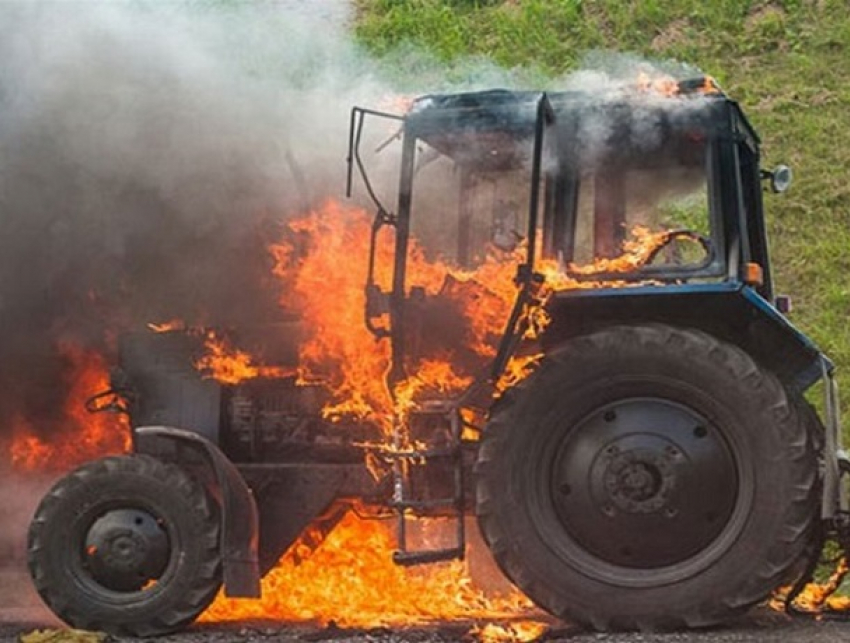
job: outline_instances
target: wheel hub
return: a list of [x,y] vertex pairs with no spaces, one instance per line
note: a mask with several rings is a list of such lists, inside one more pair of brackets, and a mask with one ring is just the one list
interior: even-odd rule
[[675,471],[669,456],[660,455],[645,448],[628,450],[624,452],[617,450],[614,456],[604,455],[600,460],[600,465],[606,470],[602,474],[605,489],[612,504],[620,510],[635,513],[648,513],[657,510],[665,505],[674,487]]
[[138,591],[161,576],[167,566],[169,555],[168,536],[155,517],[145,511],[137,509],[119,509],[109,511],[96,519],[87,532],[83,552],[86,567],[94,580],[106,588],[118,591]]
[[612,564],[640,568],[655,568],[681,562],[709,545],[722,530],[733,510],[737,496],[737,479],[735,463],[728,446],[719,431],[697,412],[680,404],[657,398],[640,398],[619,401],[599,409],[567,431],[557,450],[549,476],[554,509],[563,529],[585,550]]

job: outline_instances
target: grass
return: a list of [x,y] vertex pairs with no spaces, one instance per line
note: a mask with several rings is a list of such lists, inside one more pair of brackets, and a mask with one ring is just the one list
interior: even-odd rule
[[[765,197],[777,290],[794,299],[793,321],[814,338],[839,366],[839,381],[850,391],[850,176],[850,55],[850,12],[843,0],[790,0],[766,2],[747,0],[646,0],[639,2],[624,0],[358,0],[355,30],[361,45],[382,59],[400,82],[413,76],[417,83],[458,81],[484,60],[514,71],[510,75],[518,85],[557,87],[558,78],[578,68],[590,51],[624,51],[658,60],[675,60],[689,63],[716,77],[729,95],[738,100],[763,138],[763,157],[768,167],[783,161],[795,170],[795,183],[786,195]],[[429,58],[428,75],[414,66]],[[842,403],[845,417],[850,417],[850,395]],[[410,51],[425,52],[427,56],[409,56]]]

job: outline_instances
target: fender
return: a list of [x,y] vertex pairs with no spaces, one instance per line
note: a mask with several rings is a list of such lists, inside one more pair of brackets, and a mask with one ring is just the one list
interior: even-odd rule
[[135,452],[156,456],[180,456],[181,447],[186,447],[201,458],[213,476],[219,493],[222,510],[222,536],[220,544],[225,592],[228,597],[260,598],[260,577],[258,559],[258,546],[259,524],[256,502],[250,489],[237,469],[214,443],[199,434],[182,429],[165,426],[141,426],[133,429]]
[[592,332],[609,325],[649,323],[658,323],[698,329],[741,348],[763,366],[777,375],[787,389],[801,394],[823,377],[822,364],[826,358],[813,341],[799,330],[769,302],[759,295],[753,288],[737,282],[714,283],[651,285],[619,288],[576,290],[555,293],[548,306],[552,322],[542,337],[545,352],[574,336]]

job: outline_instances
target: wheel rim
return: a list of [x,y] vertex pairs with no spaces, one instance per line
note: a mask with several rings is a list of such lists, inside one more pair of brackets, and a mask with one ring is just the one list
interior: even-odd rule
[[139,508],[117,508],[102,512],[95,517],[84,531],[80,546],[80,568],[83,580],[104,589],[122,593],[143,591],[152,587],[161,580],[167,569],[171,558],[170,540],[162,521],[149,511]]
[[550,466],[541,469],[537,487],[550,500],[555,520],[545,520],[547,539],[566,549],[569,557],[588,558],[616,568],[638,571],[687,566],[690,560],[715,547],[732,519],[739,497],[739,483],[735,458],[722,432],[694,409],[660,398],[631,398],[610,403],[596,409],[570,429],[561,432]]

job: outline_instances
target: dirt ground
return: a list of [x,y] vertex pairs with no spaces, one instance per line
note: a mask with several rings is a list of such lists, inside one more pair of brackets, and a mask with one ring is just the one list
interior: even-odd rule
[[[850,640],[850,621],[844,622],[823,620],[793,619],[765,608],[757,608],[747,616],[727,627],[706,631],[657,634],[639,633],[617,634],[600,634],[563,624],[554,625],[541,639],[547,641],[568,641],[572,643],[739,643],[745,642],[828,643]],[[429,628],[357,631],[291,625],[272,622],[239,622],[222,624],[199,624],[182,633],[154,639],[158,643],[448,643],[458,642],[468,643],[474,639],[468,635],[471,623],[445,623]],[[0,569],[0,642],[19,641],[20,635],[36,629],[64,627],[41,603],[34,591],[24,570],[17,568]],[[112,637],[111,641],[118,643],[134,640]]]

